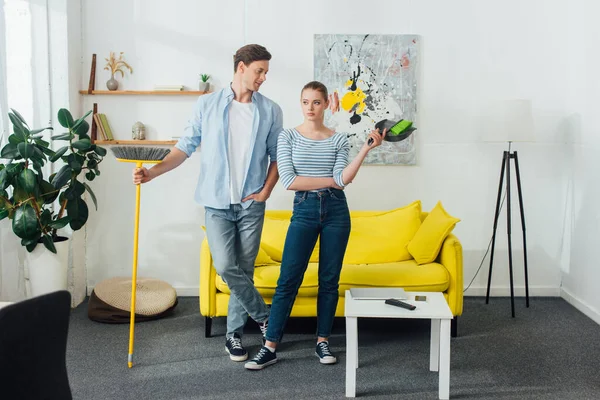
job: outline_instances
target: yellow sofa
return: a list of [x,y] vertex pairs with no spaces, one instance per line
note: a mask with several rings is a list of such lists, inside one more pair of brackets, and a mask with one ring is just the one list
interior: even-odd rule
[[[420,291],[443,292],[455,317],[452,323],[452,336],[457,334],[457,317],[463,313],[463,270],[462,247],[457,237],[450,233],[443,241],[435,262],[419,265],[405,249],[427,214],[421,211],[420,202],[415,202],[411,206],[389,211],[351,211],[351,234],[340,278],[339,300],[335,316],[343,317],[344,313],[344,296],[347,289],[354,287],[401,287],[408,291]],[[284,241],[292,210],[267,210],[259,254],[257,258],[254,279],[256,287],[267,303],[271,303],[276,287]],[[227,316],[230,292],[223,280],[216,273],[206,237],[201,246],[200,275],[200,312],[205,318],[205,336],[210,337],[212,317]],[[317,243],[291,313],[291,317],[305,317],[316,316],[316,307],[318,288],[318,263],[319,249]]]

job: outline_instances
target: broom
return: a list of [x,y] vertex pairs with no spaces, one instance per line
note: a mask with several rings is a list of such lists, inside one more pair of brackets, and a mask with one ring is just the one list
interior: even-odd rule
[[[161,162],[171,150],[164,148],[156,148],[140,146],[116,146],[111,148],[113,153],[119,162],[126,162],[135,163],[137,168],[141,168],[144,163],[151,164],[156,164]],[[139,183],[136,187],[135,222],[134,227],[134,243],[132,273],[132,285],[130,317],[130,331],[129,340],[128,367],[132,368],[133,364],[134,338],[136,294],[137,267],[138,261],[138,246],[139,224],[140,212],[141,186]]]

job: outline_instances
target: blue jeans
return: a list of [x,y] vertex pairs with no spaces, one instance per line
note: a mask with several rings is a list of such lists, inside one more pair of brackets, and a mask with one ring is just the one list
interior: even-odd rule
[[319,270],[318,275],[319,283],[317,305],[317,336],[326,338],[330,336],[338,300],[339,277],[351,227],[350,216],[344,191],[334,189],[328,189],[316,192],[296,192],[291,222],[287,233],[277,287],[273,300],[266,339],[272,342],[280,342],[283,336],[283,331],[295,300],[317,240],[320,234]]
[[255,201],[245,210],[238,204],[230,205],[230,209],[216,209],[205,207],[205,221],[207,238],[216,270],[228,286],[231,292],[228,306],[227,327],[227,337],[231,337],[235,333],[243,336],[243,329],[249,315],[257,322],[262,322],[268,318],[269,310],[262,297],[256,289],[253,282],[255,261],[259,249],[265,211],[265,203]]

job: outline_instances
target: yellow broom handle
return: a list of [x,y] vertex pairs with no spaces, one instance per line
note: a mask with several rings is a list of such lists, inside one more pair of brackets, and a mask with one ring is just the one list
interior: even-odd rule
[[[133,363],[134,341],[135,314],[136,298],[137,265],[138,263],[138,244],[139,226],[140,210],[141,188],[141,183],[136,186],[136,199],[135,214],[134,237],[133,262],[132,269],[132,279],[130,319],[129,353],[128,356],[128,367],[132,369]],[[142,167],[142,162],[137,162],[135,167],[140,168]]]

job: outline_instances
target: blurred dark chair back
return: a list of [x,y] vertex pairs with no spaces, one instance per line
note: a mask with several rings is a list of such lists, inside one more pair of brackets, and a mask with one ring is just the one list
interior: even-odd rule
[[69,384],[66,365],[66,350],[69,320],[71,308],[71,297],[69,291],[57,291],[3,307],[0,311],[0,397],[4,399],[43,400],[71,400],[72,396]]

